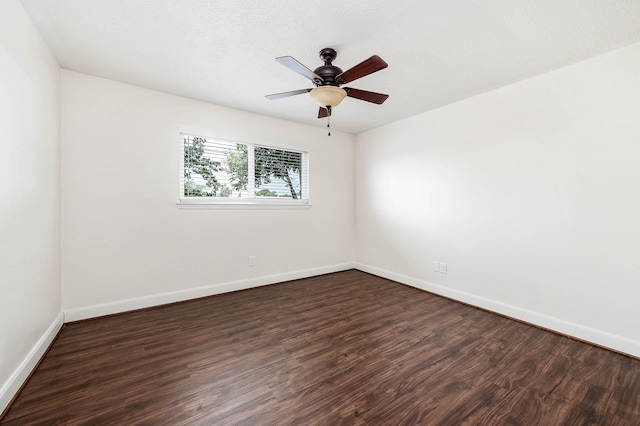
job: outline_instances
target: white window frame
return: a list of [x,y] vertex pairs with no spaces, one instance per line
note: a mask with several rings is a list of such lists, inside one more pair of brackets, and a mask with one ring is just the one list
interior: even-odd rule
[[[181,209],[242,209],[246,208],[283,209],[290,209],[311,208],[309,190],[309,158],[310,154],[308,149],[298,147],[270,145],[260,143],[240,142],[184,132],[179,132],[179,139],[179,200],[176,205]],[[249,147],[248,154],[248,166],[249,174],[247,188],[251,195],[255,193],[255,185],[253,177],[254,162],[254,148],[258,147],[272,149],[297,152],[301,153],[303,173],[302,193],[304,198],[300,199],[263,197],[184,197],[184,141],[184,137],[203,138],[214,143],[219,142],[245,145]]]

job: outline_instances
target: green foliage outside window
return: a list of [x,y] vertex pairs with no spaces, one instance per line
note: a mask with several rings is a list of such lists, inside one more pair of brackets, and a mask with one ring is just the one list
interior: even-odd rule
[[[228,147],[214,159],[211,158],[212,154],[206,155],[207,139],[199,137],[184,137],[184,189],[183,196],[188,197],[231,197],[235,191],[238,197],[248,190],[250,176],[253,176],[256,197],[284,197],[294,199],[302,199],[302,157],[303,153],[274,148],[227,143]],[[253,173],[249,173],[249,150],[252,150],[254,166]]]

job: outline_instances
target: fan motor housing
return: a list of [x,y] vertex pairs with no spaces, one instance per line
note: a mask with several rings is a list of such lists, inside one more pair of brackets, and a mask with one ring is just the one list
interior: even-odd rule
[[331,48],[324,48],[319,53],[320,58],[324,61],[324,65],[319,67],[314,70],[314,73],[323,78],[323,81],[315,81],[317,86],[339,86],[335,79],[339,75],[344,71],[340,68],[332,65],[333,60],[337,57],[337,53],[335,49]]
[[316,82],[316,84],[324,86],[328,85],[335,86],[339,86],[335,79],[337,76],[343,72],[341,68],[331,65],[324,65],[315,69],[314,73],[321,77],[322,77],[323,81]]

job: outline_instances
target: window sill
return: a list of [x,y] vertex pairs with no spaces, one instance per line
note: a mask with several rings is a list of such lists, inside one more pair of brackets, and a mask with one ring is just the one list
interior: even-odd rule
[[205,200],[207,201],[182,199],[176,204],[178,209],[264,209],[282,209],[286,210],[295,209],[310,209],[311,205],[309,201],[281,201],[261,200],[231,201],[219,201]]

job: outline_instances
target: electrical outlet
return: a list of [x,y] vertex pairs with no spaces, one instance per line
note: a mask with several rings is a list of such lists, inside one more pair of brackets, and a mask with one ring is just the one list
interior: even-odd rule
[[433,261],[432,267],[433,271],[438,272],[440,271],[440,262],[438,261]]
[[443,262],[440,262],[439,268],[439,272],[443,274],[447,274],[447,264]]
[[255,266],[256,262],[256,260],[255,256],[249,256],[248,259],[248,266],[251,267]]

